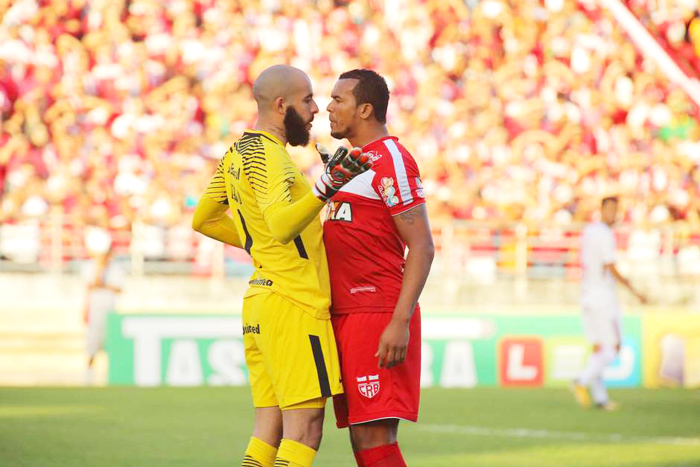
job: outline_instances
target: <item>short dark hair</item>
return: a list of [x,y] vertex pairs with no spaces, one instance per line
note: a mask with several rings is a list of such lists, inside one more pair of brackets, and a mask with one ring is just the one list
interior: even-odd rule
[[603,199],[601,203],[601,207],[605,206],[608,202],[609,203],[613,202],[617,204],[619,201],[617,196],[608,196]]
[[346,72],[340,75],[339,79],[355,79],[359,81],[354,88],[353,93],[357,105],[368,103],[372,105],[374,112],[375,119],[380,123],[385,124],[388,105],[390,94],[388,87],[384,78],[373,70],[365,69],[355,69]]

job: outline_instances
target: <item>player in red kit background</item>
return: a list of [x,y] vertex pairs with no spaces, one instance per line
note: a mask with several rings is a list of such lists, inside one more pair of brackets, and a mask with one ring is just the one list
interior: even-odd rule
[[331,312],[340,358],[345,395],[334,398],[337,425],[342,428],[349,426],[352,447],[359,466],[406,466],[397,442],[399,419],[417,421],[419,405],[421,350],[421,331],[418,299],[427,278],[434,255],[434,249],[418,167],[412,156],[386,128],[386,113],[390,95],[385,80],[374,71],[361,69],[343,73],[333,88],[331,102],[328,106],[332,137],[339,139],[347,138],[352,146],[370,154],[373,161],[372,169],[352,180],[332,200],[323,229],[331,280],[332,302]]

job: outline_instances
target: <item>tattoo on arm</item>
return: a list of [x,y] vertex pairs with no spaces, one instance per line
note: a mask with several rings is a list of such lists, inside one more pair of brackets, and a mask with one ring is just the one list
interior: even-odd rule
[[399,218],[403,221],[404,221],[410,225],[414,224],[417,216],[416,215],[418,210],[416,209],[411,209],[403,213],[399,214]]

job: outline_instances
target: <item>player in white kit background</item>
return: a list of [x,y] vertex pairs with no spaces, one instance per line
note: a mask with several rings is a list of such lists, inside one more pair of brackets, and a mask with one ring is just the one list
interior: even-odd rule
[[618,405],[610,400],[603,379],[603,369],[614,361],[620,349],[622,339],[621,312],[616,291],[616,282],[621,283],[644,304],[648,300],[640,293],[620,274],[615,265],[616,243],[612,227],[615,223],[617,215],[618,201],[615,197],[604,198],[601,204],[601,221],[587,225],[582,233],[581,254],[583,273],[581,292],[582,318],[585,335],[592,346],[592,352],[583,371],[574,383],[572,388],[577,401],[582,407],[589,407],[593,402],[599,409],[614,410]]
[[85,320],[87,325],[86,346],[86,352],[88,360],[85,375],[85,385],[93,384],[93,367],[97,353],[103,348],[105,338],[107,315],[115,310],[117,296],[121,293],[124,283],[126,274],[124,270],[112,260],[112,242],[110,234],[104,229],[97,227],[87,227],[85,241],[91,260],[86,263],[82,271],[82,275],[87,285],[87,291],[85,307]]

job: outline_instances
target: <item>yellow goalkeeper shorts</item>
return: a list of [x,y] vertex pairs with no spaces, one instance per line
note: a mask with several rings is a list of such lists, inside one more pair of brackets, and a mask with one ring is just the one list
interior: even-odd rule
[[283,410],[289,408],[307,408],[304,402],[312,403],[309,407],[323,407],[327,398],[343,392],[338,354],[331,321],[315,318],[282,296],[272,292],[268,292],[244,298],[242,315],[245,356],[250,375],[253,403],[257,408],[278,406]]

